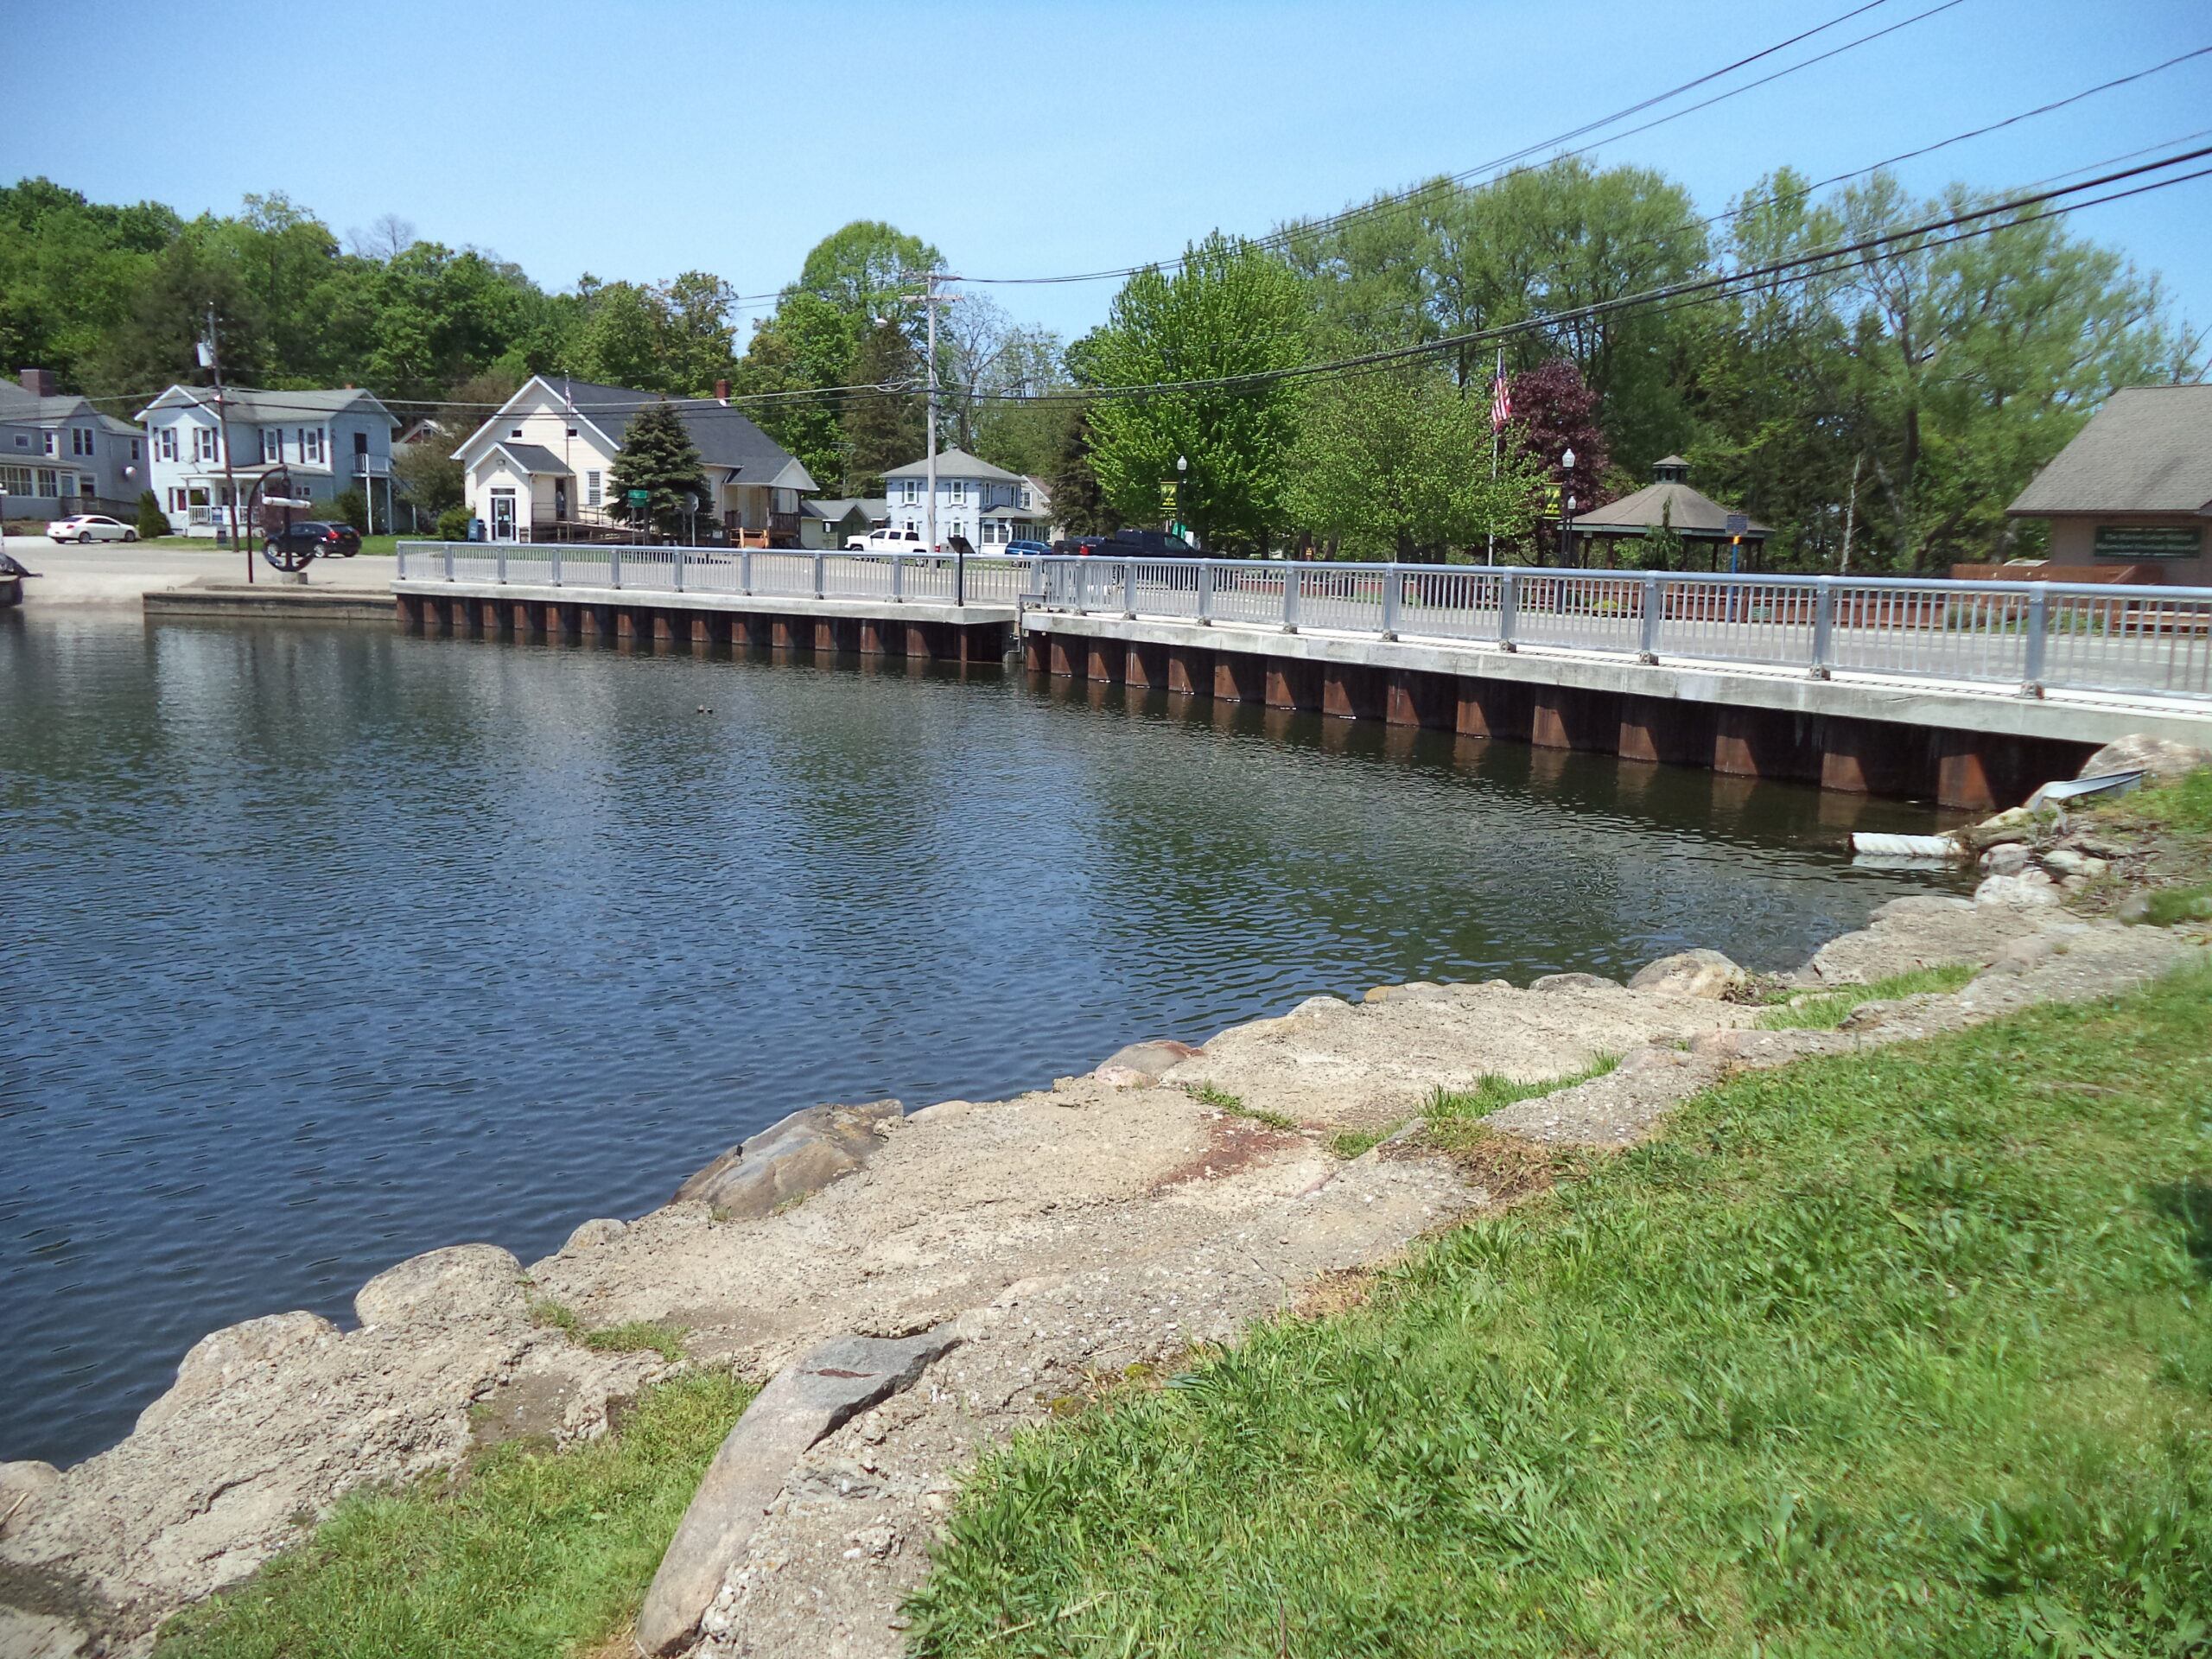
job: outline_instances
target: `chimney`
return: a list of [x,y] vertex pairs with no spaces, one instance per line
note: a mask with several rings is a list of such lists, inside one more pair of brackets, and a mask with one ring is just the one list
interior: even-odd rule
[[715,396],[719,403],[727,405],[730,394],[730,383],[726,378],[715,382]]
[[50,397],[59,394],[54,372],[46,369],[22,369],[19,372],[19,381],[23,389],[35,396]]

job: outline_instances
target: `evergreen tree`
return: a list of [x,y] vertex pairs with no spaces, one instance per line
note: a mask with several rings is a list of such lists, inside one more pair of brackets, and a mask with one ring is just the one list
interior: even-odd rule
[[854,394],[845,409],[842,425],[849,446],[846,486],[866,497],[881,493],[883,471],[919,459],[925,448],[925,398],[915,388],[924,375],[920,357],[896,320],[887,319],[864,336],[855,362],[854,384],[886,387],[890,390]]
[[[639,410],[627,425],[620,451],[610,468],[609,480],[619,508],[631,518],[671,534],[682,531],[687,524],[687,495],[696,497],[700,512],[712,516],[712,500],[700,459],[673,406],[664,397]],[[647,491],[649,499],[641,505],[630,499],[630,491]]]

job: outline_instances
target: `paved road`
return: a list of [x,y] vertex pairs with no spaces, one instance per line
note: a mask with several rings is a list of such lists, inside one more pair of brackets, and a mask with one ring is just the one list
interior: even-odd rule
[[[204,580],[232,582],[245,580],[246,562],[243,553],[210,548],[177,548],[110,543],[60,546],[48,538],[10,536],[6,538],[5,550],[40,577],[25,584],[26,603],[32,606],[111,603],[137,605],[146,594]],[[351,560],[317,561],[309,570],[309,586],[348,590],[387,591],[394,571],[391,558],[365,555]],[[255,581],[273,582],[279,574],[257,557]]]

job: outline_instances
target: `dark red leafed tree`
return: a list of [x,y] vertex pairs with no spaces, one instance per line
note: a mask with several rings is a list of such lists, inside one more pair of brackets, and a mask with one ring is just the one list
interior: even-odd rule
[[1573,449],[1576,463],[1567,480],[1567,492],[1576,498],[1578,511],[1587,511],[1608,499],[1600,481],[1610,462],[1609,452],[1596,416],[1601,396],[1586,384],[1578,368],[1568,359],[1555,359],[1512,377],[1509,383],[1511,412],[1508,424],[1508,439],[1543,465],[1548,482],[1558,477],[1558,464],[1564,451]]

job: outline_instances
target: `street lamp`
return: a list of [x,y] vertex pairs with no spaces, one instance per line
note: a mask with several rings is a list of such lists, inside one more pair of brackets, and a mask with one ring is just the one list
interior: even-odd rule
[[1187,505],[1185,493],[1188,470],[1187,456],[1179,454],[1177,462],[1178,473],[1176,522],[1185,524],[1188,524]]
[[1574,507],[1574,499],[1567,493],[1576,458],[1571,447],[1563,451],[1560,460],[1561,520],[1560,531],[1560,555],[1562,568],[1572,565],[1572,543],[1570,518]]

